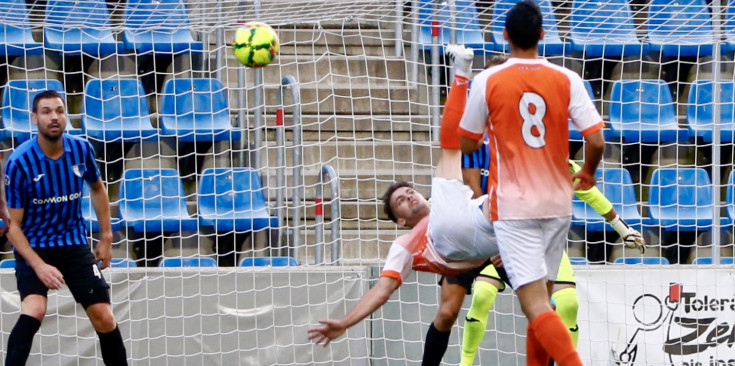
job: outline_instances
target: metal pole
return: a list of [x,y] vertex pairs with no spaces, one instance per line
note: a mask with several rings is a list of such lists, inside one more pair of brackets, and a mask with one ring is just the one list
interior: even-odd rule
[[431,138],[433,142],[439,142],[440,112],[440,70],[439,66],[440,58],[439,52],[440,33],[441,29],[438,20],[438,10],[439,0],[436,0],[433,12],[433,17],[431,30],[432,34],[432,63],[431,70],[432,75],[431,98],[430,109],[431,107]]
[[338,265],[341,254],[341,242],[340,231],[341,219],[340,204],[339,181],[335,171],[331,165],[326,164],[322,166],[318,179],[316,187],[315,208],[316,219],[315,232],[315,242],[316,240],[315,252],[316,264],[322,264],[326,242],[324,238],[323,188],[325,175],[329,179],[331,191],[330,193],[331,209],[331,232],[330,236],[331,246],[331,265]]
[[712,255],[713,263],[720,264],[720,257],[721,243],[720,236],[721,232],[720,217],[720,185],[721,179],[720,174],[721,156],[720,152],[721,146],[720,129],[721,117],[720,112],[721,92],[720,57],[721,59],[720,38],[722,32],[720,19],[721,11],[720,1],[712,1],[713,25],[713,71],[713,137],[712,141],[713,157],[712,177],[713,187],[713,200],[714,204],[713,211],[712,246]]
[[[283,90],[279,89],[277,96],[276,125],[276,198],[277,216],[279,224],[284,229],[288,227],[285,221],[285,191],[286,187],[285,176],[285,134],[284,127],[283,102]],[[283,253],[281,249],[284,245],[283,240],[283,230],[279,228],[278,235],[278,255],[287,255],[287,253]]]
[[238,166],[243,167],[246,165],[245,152],[248,148],[247,143],[248,139],[247,132],[247,124],[246,120],[247,114],[246,107],[247,109],[247,98],[245,90],[246,84],[246,71],[244,66],[240,65],[237,70],[237,85],[238,89],[237,91],[238,109],[237,124],[241,134],[239,143]]
[[412,23],[411,28],[411,50],[410,48],[411,55],[410,59],[411,67],[410,80],[412,84],[416,84],[418,81],[418,56],[419,52],[418,47],[418,42],[420,29],[419,24],[419,6],[417,1],[412,1],[411,4]]
[[[293,182],[292,193],[292,214],[291,221],[293,226],[290,247],[292,255],[299,262],[300,233],[301,213],[301,190],[303,186],[302,179],[303,170],[302,147],[301,111],[300,108],[300,90],[295,78],[291,75],[287,75],[282,78],[279,97],[285,92],[285,89],[291,89],[292,101],[292,121],[291,125],[292,131],[292,146],[293,150],[292,161]],[[283,111],[282,96],[279,100],[280,117],[283,121]],[[285,154],[285,140],[283,146]]]
[[402,42],[403,34],[403,10],[404,0],[395,0],[395,22],[394,26],[395,34],[395,44],[394,55],[399,58],[403,52],[403,46]]
[[[456,4],[455,0],[449,0],[448,2],[450,14],[450,44],[457,44],[457,13]],[[448,72],[447,84],[451,86],[454,79],[454,69],[452,66],[451,68],[447,68]]]
[[264,98],[263,68],[256,68],[254,71],[254,103],[253,136],[253,162],[251,162],[251,166],[258,171],[259,171],[262,165],[262,152],[261,152],[263,144],[263,116],[265,107]]
[[215,76],[218,80],[222,80],[222,74],[223,66],[226,62],[224,54],[224,43],[225,34],[223,26],[222,2],[218,1],[216,7],[217,19],[217,23],[215,31],[216,44],[215,61]]

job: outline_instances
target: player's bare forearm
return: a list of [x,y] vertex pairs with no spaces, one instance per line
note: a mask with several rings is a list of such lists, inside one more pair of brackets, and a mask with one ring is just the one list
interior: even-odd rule
[[0,168],[0,219],[5,223],[5,228],[0,229],[0,234],[4,233],[8,230],[9,226],[11,220],[7,205],[5,190],[5,177],[3,169]]
[[472,189],[473,193],[473,198],[477,198],[484,194],[482,191],[481,183],[482,179],[481,174],[481,169],[469,168],[463,168],[462,171],[463,179],[464,183]]
[[101,235],[101,241],[106,241],[109,245],[112,240],[111,218],[110,214],[109,201],[106,188],[100,179],[98,181],[90,185],[90,199],[96,213]]
[[400,285],[399,281],[393,278],[387,277],[381,277],[376,285],[367,292],[353,309],[348,312],[341,320],[333,320],[329,319],[320,321],[321,327],[313,328],[308,330],[309,338],[319,344],[327,345],[333,340],[339,337],[349,328],[361,321],[369,315],[385,304],[392,294]]
[[470,154],[472,153],[480,147],[482,143],[482,139],[474,140],[469,138],[465,136],[460,136],[460,148],[463,154]]
[[605,139],[601,130],[585,136],[585,161],[582,170],[590,174],[594,174],[602,158],[605,148]]

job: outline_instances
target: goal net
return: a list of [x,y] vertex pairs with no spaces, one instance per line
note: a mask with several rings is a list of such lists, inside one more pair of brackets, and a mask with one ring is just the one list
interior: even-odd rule
[[[1,0],[0,31],[1,150],[3,159],[36,133],[29,116],[33,95],[50,88],[65,95],[70,125],[67,132],[92,141],[110,200],[113,220],[115,268],[102,272],[111,284],[112,304],[125,340],[130,364],[255,365],[286,364],[402,365],[421,361],[424,336],[438,309],[439,289],[435,274],[412,275],[384,307],[326,348],[312,345],[305,331],[322,319],[342,317],[374,283],[393,239],[406,231],[386,218],[379,198],[393,181],[410,181],[426,195],[438,155],[438,127],[452,67],[442,53],[448,43],[463,43],[475,49],[474,71],[480,71],[492,55],[510,52],[502,33],[505,14],[516,1],[260,0],[253,1],[93,0],[33,2]],[[579,348],[586,365],[725,365],[735,363],[735,294],[732,279],[733,239],[733,128],[735,12],[732,0],[561,1],[540,1],[546,36],[539,49],[545,57],[580,74],[605,122],[607,146],[597,182],[626,223],[641,231],[649,244],[645,254],[625,247],[613,229],[590,208],[576,198],[567,251],[574,261],[579,298]],[[94,329],[67,289],[49,292],[49,312],[35,340],[28,364],[102,365]],[[524,365],[526,320],[511,290],[500,293],[475,364]],[[272,64],[260,69],[244,68],[232,55],[234,32],[248,20],[269,23],[280,37],[280,53]],[[0,353],[21,310],[11,261],[0,271]],[[458,364],[468,296],[452,333],[444,364]],[[570,130],[570,160],[584,161],[583,136]],[[94,211],[85,195],[83,208],[92,244],[99,236]],[[2,247],[3,259],[14,258],[9,242]]]

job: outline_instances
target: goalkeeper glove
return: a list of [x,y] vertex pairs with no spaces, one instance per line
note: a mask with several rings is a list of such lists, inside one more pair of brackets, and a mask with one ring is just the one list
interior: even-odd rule
[[636,248],[640,250],[641,254],[645,253],[645,248],[646,242],[641,233],[638,231],[630,227],[616,214],[616,217],[609,222],[611,225],[620,236],[623,240],[624,245],[629,248]]

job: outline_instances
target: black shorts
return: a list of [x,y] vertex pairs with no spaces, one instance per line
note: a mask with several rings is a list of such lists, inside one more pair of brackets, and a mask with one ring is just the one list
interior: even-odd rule
[[[481,273],[487,266],[492,266],[492,262],[488,261],[484,265],[469,271],[453,276],[441,277],[438,284],[441,286],[442,282],[446,279],[447,283],[460,285],[466,289],[468,295],[472,295],[472,286],[476,277],[483,277],[492,278],[510,286],[510,282],[504,268],[495,268],[495,269],[499,277],[491,276],[487,276]],[[500,291],[504,291],[504,286]]]
[[[76,302],[82,305],[85,309],[91,305],[99,303],[110,303],[109,286],[101,274],[94,256],[91,252],[88,245],[45,248],[35,248],[36,253],[48,264],[54,266],[62,273],[65,283],[69,288]],[[17,287],[22,301],[27,296],[32,294],[47,297],[48,289],[39,278],[24,258],[16,253],[16,268]]]

